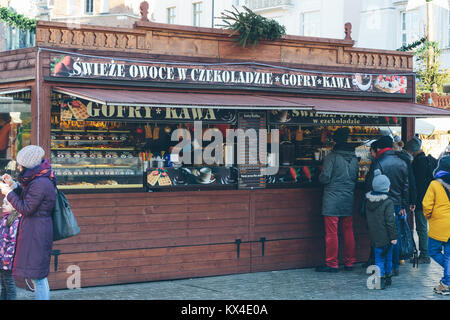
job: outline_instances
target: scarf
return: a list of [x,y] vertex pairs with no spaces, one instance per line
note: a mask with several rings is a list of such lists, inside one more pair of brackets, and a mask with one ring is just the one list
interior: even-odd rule
[[20,173],[18,179],[22,186],[25,187],[33,180],[38,177],[48,177],[53,183],[56,187],[56,181],[55,174],[51,167],[49,159],[46,159],[41,162],[41,164],[33,168],[27,168]]
[[392,148],[382,148],[384,149],[379,149],[376,154],[376,158],[378,158],[384,153],[388,151],[392,150]]

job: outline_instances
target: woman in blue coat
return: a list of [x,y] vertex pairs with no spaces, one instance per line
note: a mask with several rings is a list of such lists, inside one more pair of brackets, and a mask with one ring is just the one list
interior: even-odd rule
[[9,175],[4,175],[3,180],[7,183],[2,185],[1,190],[11,204],[22,216],[17,237],[17,243],[13,267],[13,276],[32,279],[35,287],[36,299],[41,300],[48,300],[50,291],[47,279],[49,272],[53,238],[52,212],[56,201],[56,180],[48,159],[43,159],[45,152],[40,146],[30,145],[20,150],[17,156],[17,160],[19,172],[18,183],[14,182]]

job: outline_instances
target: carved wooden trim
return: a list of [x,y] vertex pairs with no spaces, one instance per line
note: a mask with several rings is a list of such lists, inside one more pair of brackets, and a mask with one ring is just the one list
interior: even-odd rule
[[[70,28],[68,24],[48,22],[39,22],[36,31],[36,45],[63,49],[67,48],[92,49],[112,51],[120,51],[151,54],[161,54],[178,56],[246,60],[255,54],[248,49],[236,50],[235,42],[229,37],[230,33],[226,30],[207,28],[192,28],[183,26],[179,28],[153,23],[145,23],[141,21],[132,29],[103,27],[99,26],[82,25],[77,28]],[[374,70],[385,69],[403,71],[412,71],[412,54],[403,52],[357,48],[352,47],[348,41],[336,39],[326,39],[288,36],[281,40],[272,42],[261,42],[261,48],[266,47],[271,49],[267,51],[258,51],[257,60],[283,63],[285,57],[281,54],[277,56],[276,52],[294,52],[299,48],[311,48],[314,52],[314,62],[323,61],[320,65],[336,67],[373,69]],[[304,65],[307,60],[304,55],[289,54],[289,63]],[[181,41],[186,42],[181,45],[174,46],[166,45],[172,43],[181,43]],[[192,48],[210,48],[206,51],[192,50]],[[330,58],[330,50],[338,53]],[[231,52],[237,55],[222,55]]]

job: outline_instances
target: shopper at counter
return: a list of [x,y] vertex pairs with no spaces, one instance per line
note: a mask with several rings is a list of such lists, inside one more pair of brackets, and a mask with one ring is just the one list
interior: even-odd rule
[[[368,260],[361,266],[365,268],[375,264],[375,256],[373,243],[371,243],[370,248],[370,252]],[[371,143],[370,148],[370,153],[371,159],[373,162],[376,158],[376,153],[378,149],[377,146],[377,140],[376,140]],[[362,209],[361,207],[363,217],[367,218],[365,210],[366,210],[365,205],[366,207],[366,202],[363,198],[362,205]],[[372,190],[370,188],[369,190],[365,190],[366,194]]]
[[18,168],[20,173],[18,178],[20,185],[13,181],[8,174],[1,177],[6,183],[1,184],[1,192],[22,217],[19,228],[12,275],[33,280],[35,288],[35,299],[40,300],[46,300],[50,299],[47,277],[49,272],[53,239],[53,227],[51,215],[56,201],[56,180],[48,159],[43,160],[45,152],[40,146],[30,145],[20,150],[17,155]]
[[412,168],[414,173],[417,192],[415,220],[416,229],[419,241],[419,249],[420,253],[419,258],[419,263],[430,264],[430,258],[428,254],[428,238],[427,234],[428,228],[427,221],[424,216],[422,202],[426,192],[433,178],[433,171],[437,165],[437,160],[430,155],[427,157],[421,148],[422,142],[418,137],[414,137],[406,143],[405,149],[413,156]]
[[413,158],[404,148],[405,145],[403,141],[401,141],[399,135],[394,137],[393,149],[396,155],[406,163],[408,170],[409,192],[409,208],[410,212],[415,212],[417,199],[417,193],[415,177],[412,166],[412,162]]
[[332,137],[335,143],[333,151],[324,159],[323,168],[319,178],[320,183],[324,184],[324,192],[322,204],[322,214],[324,217],[325,228],[326,262],[324,266],[315,269],[319,272],[338,272],[338,224],[340,219],[342,223],[342,230],[344,237],[344,270],[352,270],[355,259],[355,244],[353,230],[353,217],[354,191],[358,176],[358,162],[355,152],[355,147],[347,143],[347,140],[350,132],[348,128],[339,128]]
[[[399,231],[400,219],[406,219],[407,215],[406,209],[409,208],[409,190],[408,169],[406,163],[397,156],[393,150],[393,139],[389,136],[383,136],[377,140],[376,147],[377,148],[376,157],[372,163],[366,178],[366,189],[370,191],[374,175],[374,170],[379,169],[381,173],[387,176],[391,183],[389,194],[394,203],[396,226]],[[399,242],[393,247],[393,275],[395,276],[399,274]]]

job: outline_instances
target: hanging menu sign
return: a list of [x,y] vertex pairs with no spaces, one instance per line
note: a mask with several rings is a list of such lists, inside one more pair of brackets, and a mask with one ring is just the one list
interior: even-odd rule
[[128,80],[162,83],[179,83],[203,85],[213,85],[217,87],[253,87],[285,89],[295,89],[313,91],[317,90],[341,93],[357,93],[361,96],[374,94],[383,95],[398,94],[404,96],[410,96],[413,92],[407,85],[413,81],[412,75],[395,74],[365,73],[349,73],[306,71],[253,63],[243,64],[208,64],[192,63],[188,64],[151,61],[147,62],[124,60],[102,57],[83,56],[74,54],[53,54],[50,60],[50,77],[58,77],[88,79]]
[[400,117],[376,116],[354,115],[324,114],[326,113],[318,114],[312,111],[298,110],[287,111],[287,110],[278,111],[278,110],[269,111],[269,121],[273,124],[291,124],[295,125],[297,124],[325,126],[358,126],[362,125],[373,126],[396,126],[401,124]]
[[105,105],[90,101],[63,95],[59,101],[61,110],[61,121],[68,121],[72,120],[85,121],[112,121],[135,122],[150,122],[154,121],[161,122],[172,122],[177,121],[188,122],[201,121],[207,123],[235,123],[236,119],[236,111],[228,109],[206,108],[181,108],[166,106],[151,107],[149,106],[133,106]]
[[[238,167],[239,171],[238,180],[238,189],[246,189],[265,188],[265,182],[266,178],[262,171],[263,166],[259,161],[258,156],[262,153],[266,153],[266,146],[260,146],[259,139],[260,129],[266,129],[266,112],[240,112],[238,115],[238,129],[242,129],[246,136],[244,143],[238,143]],[[243,160],[243,164],[239,162],[239,159]]]

